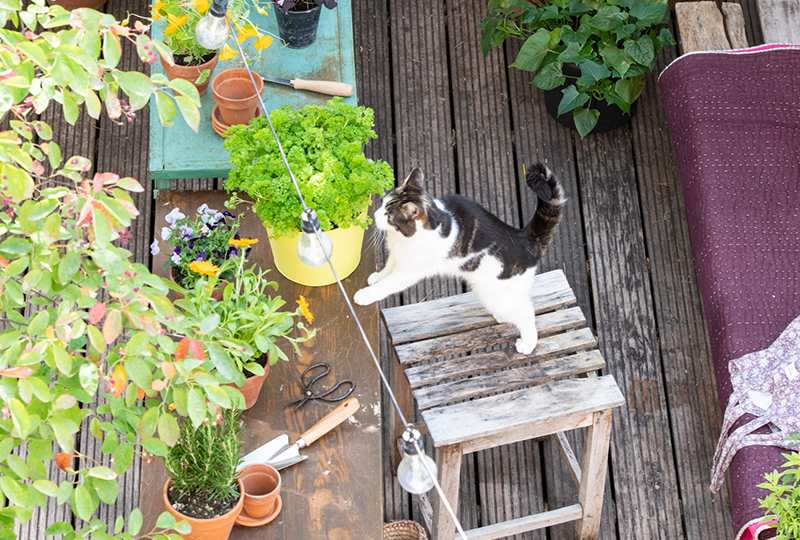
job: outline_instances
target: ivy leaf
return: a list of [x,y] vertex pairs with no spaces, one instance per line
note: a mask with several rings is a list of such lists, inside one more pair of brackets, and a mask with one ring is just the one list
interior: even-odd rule
[[586,93],[579,93],[577,89],[573,84],[565,88],[562,93],[562,98],[558,107],[558,117],[569,112],[578,107],[585,105],[589,100],[589,95]]
[[528,38],[523,45],[520,50],[515,61],[511,66],[526,71],[536,71],[547,54],[551,36],[550,32],[541,27],[537,32]]
[[655,51],[652,39],[649,36],[645,35],[637,40],[629,40],[625,42],[624,49],[637,63],[649,66],[655,59]]
[[538,87],[545,90],[551,90],[563,84],[566,80],[565,76],[562,74],[560,64],[556,63],[550,63],[542,68],[533,80],[533,84]]
[[640,75],[633,78],[620,80],[615,83],[614,90],[622,99],[630,105],[639,98],[644,89],[646,84],[646,80],[644,75]]
[[578,107],[574,112],[574,119],[576,127],[582,139],[595,128],[600,113],[596,109],[586,109],[582,107]]
[[559,54],[557,58],[558,62],[565,63],[571,63],[578,64],[583,59],[580,55],[581,45],[576,42],[571,42],[567,44],[566,49]]
[[594,86],[600,81],[605,79],[611,76],[611,71],[606,66],[590,60],[584,60],[579,66],[581,70],[581,75],[578,80],[584,87],[589,88]]
[[640,3],[633,6],[630,11],[630,16],[636,19],[636,23],[637,28],[642,29],[661,22],[668,13],[669,8],[667,3],[659,4],[650,4]]
[[600,53],[606,65],[610,66],[615,71],[615,75],[620,78],[623,78],[631,66],[636,61],[625,51],[618,48],[614,45],[608,45],[601,50]]

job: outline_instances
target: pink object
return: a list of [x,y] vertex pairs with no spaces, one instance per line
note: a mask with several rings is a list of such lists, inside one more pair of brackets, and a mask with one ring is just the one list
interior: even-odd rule
[[740,540],[757,540],[759,533],[772,524],[777,523],[777,519],[764,523],[754,523],[748,526],[744,531],[740,537]]

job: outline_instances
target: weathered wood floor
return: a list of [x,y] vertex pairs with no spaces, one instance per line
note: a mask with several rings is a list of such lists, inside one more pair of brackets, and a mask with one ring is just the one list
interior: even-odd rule
[[[505,67],[512,63],[519,44],[493,49],[485,60],[480,53],[480,23],[486,8],[485,0],[410,2],[403,0],[355,0],[353,12],[359,101],[375,109],[378,140],[369,145],[369,155],[387,160],[401,179],[414,165],[426,172],[428,188],[438,195],[457,192],[474,198],[509,223],[520,225],[530,220],[535,204],[523,181],[523,167],[542,160],[561,178],[569,198],[565,218],[540,270],[563,267],[598,338],[601,351],[627,399],[627,406],[615,412],[608,479],[601,534],[602,539],[731,538],[728,493],[712,496],[708,487],[712,456],[720,422],[709,349],[696,283],[680,185],[655,77],[678,54],[673,46],[663,51],[630,126],[582,140],[546,115],[541,92],[529,83],[532,75]],[[554,445],[542,440],[466,456],[463,470],[460,515],[466,529],[575,502],[578,495]],[[68,127],[51,111],[47,115],[64,150],[95,158],[96,169],[146,179],[148,119],[144,112],[133,124],[115,125],[104,117],[98,124],[83,116],[76,127]],[[384,500],[386,520],[410,518],[422,521],[414,501],[396,483],[389,462],[390,441],[385,441]],[[141,213],[130,248],[140,262],[149,263],[149,245],[153,237],[151,181],[137,200]],[[387,301],[389,306],[464,292],[463,285],[447,280],[432,280]],[[124,480],[118,504],[98,516],[111,524],[118,513],[127,514],[138,501],[139,472],[137,467]],[[66,517],[62,507],[43,510],[21,532],[20,539],[42,537],[47,524]],[[147,14],[148,0],[110,0],[104,9],[121,19],[129,12]],[[762,43],[754,0],[742,0],[750,44]],[[522,535],[525,539],[570,539],[573,529],[568,525]],[[174,189],[221,189],[220,179],[173,181]],[[82,452],[100,457],[99,445],[87,433],[80,441]],[[123,61],[126,69],[143,69],[130,46]],[[389,361],[384,336],[381,356]],[[386,406],[384,420],[393,412]]]

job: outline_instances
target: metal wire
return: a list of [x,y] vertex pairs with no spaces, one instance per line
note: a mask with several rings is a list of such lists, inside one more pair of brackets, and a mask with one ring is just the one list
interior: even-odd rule
[[[349,310],[358,328],[362,338],[377,369],[386,391],[389,395],[396,411],[404,426],[413,427],[406,419],[372,347],[347,293],[340,279],[326,250],[322,249],[328,263]],[[269,112],[262,98],[252,72],[248,64],[242,47],[238,40],[234,38],[239,52],[242,56],[244,66],[256,91],[260,105],[269,125],[278,147],[280,154],[289,173],[304,210],[309,208],[305,202],[296,179],[285,155],[282,145],[270,118]],[[445,496],[436,476],[422,460],[426,472],[431,479],[448,513],[453,520],[462,539],[467,540],[465,533],[451,506]],[[322,245],[322,233],[318,225],[313,225],[315,236]],[[233,32],[233,27],[226,13],[225,18],[231,33]],[[416,440],[414,444],[419,453],[423,452]]]

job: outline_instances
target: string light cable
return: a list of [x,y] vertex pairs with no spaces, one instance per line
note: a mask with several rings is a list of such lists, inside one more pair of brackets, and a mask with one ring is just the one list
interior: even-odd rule
[[[331,250],[324,247],[331,242],[326,234],[321,230],[318,219],[310,218],[312,214],[316,217],[314,210],[307,206],[296,179],[287,159],[282,145],[270,117],[269,112],[261,96],[252,71],[248,64],[241,44],[235,39],[238,50],[242,57],[244,66],[258,97],[259,102],[278,147],[279,151],[301,203],[303,210],[302,222],[305,228],[310,222],[313,233],[330,268],[351,315],[357,326],[363,341],[378,372],[384,387],[390,397],[397,415],[406,428],[404,438],[418,455],[426,457],[419,439],[419,434],[408,421],[405,417],[360,321],[348,294],[332,263],[331,256]],[[448,514],[455,524],[458,533],[462,540],[468,540],[464,530],[455,514],[440,485],[437,478],[436,465],[432,462],[428,463],[426,459],[420,459],[419,462],[438,494]],[[230,32],[232,25],[225,8],[228,0],[214,0],[214,4],[222,4],[222,12]]]

